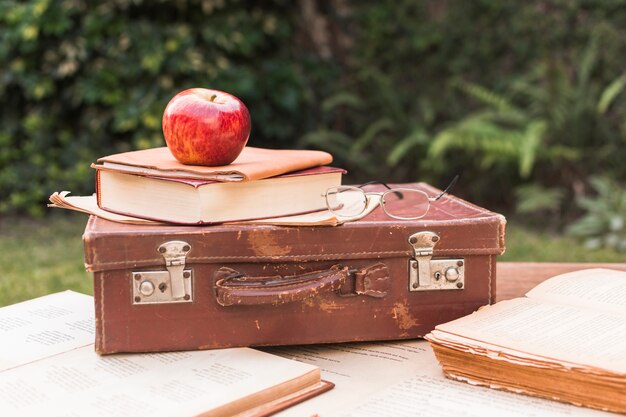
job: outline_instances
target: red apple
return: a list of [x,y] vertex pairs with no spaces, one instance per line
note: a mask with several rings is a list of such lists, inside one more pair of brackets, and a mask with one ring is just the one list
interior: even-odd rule
[[221,91],[202,88],[193,88],[181,92],[172,98],[165,109],[162,121],[163,132],[168,147],[175,158],[183,164],[215,166],[227,165],[234,161],[244,148],[248,140],[251,128],[251,119],[247,108],[237,97]]

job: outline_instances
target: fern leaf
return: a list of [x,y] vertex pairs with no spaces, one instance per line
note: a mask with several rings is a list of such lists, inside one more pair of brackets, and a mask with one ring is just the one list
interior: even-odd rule
[[401,140],[393,147],[391,151],[388,155],[386,161],[388,166],[393,166],[397,164],[413,147],[426,143],[428,139],[428,136],[422,128],[418,128],[413,131],[407,136]]
[[546,123],[542,121],[537,121],[529,124],[528,128],[526,130],[521,143],[519,159],[519,173],[522,178],[528,178],[532,171],[538,150],[541,143],[547,127]]
[[598,193],[600,198],[609,199],[613,194],[614,196],[614,191],[618,191],[617,187],[611,180],[606,177],[594,176],[589,179],[589,182],[597,193]]
[[600,98],[597,105],[597,112],[600,114],[604,114],[608,109],[618,95],[623,91],[626,86],[626,74],[622,75],[613,81],[605,88],[601,94]]
[[596,236],[602,234],[603,231],[606,230],[606,226],[605,222],[601,219],[595,216],[591,215],[586,215],[575,223],[570,225],[566,229],[566,233],[571,235],[580,237],[591,236]]
[[578,72],[578,78],[579,86],[583,87],[586,86],[590,78],[592,70],[596,64],[599,46],[600,38],[600,32],[596,29],[591,35],[589,42],[587,46],[584,51],[584,54],[582,58]]
[[436,135],[431,144],[428,152],[430,157],[439,158],[447,151],[453,149],[457,149],[466,152],[481,152],[488,158],[489,155],[503,156],[518,156],[518,152],[519,132],[504,129],[495,124],[491,120],[485,119],[480,115],[472,116],[445,130]]
[[357,109],[363,108],[364,104],[362,100],[356,95],[351,93],[345,92],[340,92],[329,97],[324,100],[321,107],[323,112],[330,112],[340,106],[344,106]]
[[559,159],[559,158],[568,160],[573,161],[581,159],[581,150],[561,145],[552,145],[546,148],[542,152],[545,159],[552,160]]
[[494,92],[477,84],[463,81],[459,83],[459,88],[467,94],[481,102],[500,111],[509,112],[518,112],[514,105],[508,101],[505,97]]
[[351,148],[351,152],[359,152],[372,142],[379,134],[385,130],[389,130],[393,128],[394,124],[392,120],[388,118],[384,117],[370,124],[366,129],[364,133],[354,142]]
[[542,211],[556,211],[559,207],[564,196],[564,190],[559,188],[545,188],[540,185],[532,184],[517,188],[515,193],[517,202],[516,207],[516,211],[521,214],[527,214]]
[[352,144],[353,140],[348,136],[340,132],[322,129],[305,134],[300,141],[302,145],[315,145],[323,149],[339,146],[347,151]]

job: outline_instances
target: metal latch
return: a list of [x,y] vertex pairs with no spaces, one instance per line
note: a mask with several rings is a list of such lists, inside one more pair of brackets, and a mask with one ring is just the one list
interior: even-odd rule
[[132,272],[133,300],[133,304],[176,303],[193,302],[192,285],[193,278],[191,269],[185,269],[185,262],[187,254],[191,250],[191,246],[187,242],[181,241],[169,241],[160,245],[156,250],[163,256],[165,263],[166,271],[144,271]]
[[409,291],[455,290],[463,289],[464,285],[464,258],[432,259],[434,248],[440,238],[436,233],[428,231],[414,233],[408,239],[413,249],[414,255],[413,259],[409,259]]

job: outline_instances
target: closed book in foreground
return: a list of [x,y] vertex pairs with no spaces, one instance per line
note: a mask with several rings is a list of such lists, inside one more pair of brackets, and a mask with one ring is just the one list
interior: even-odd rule
[[257,181],[235,182],[222,182],[138,175],[118,172],[102,168],[97,170],[97,189],[98,207],[111,212],[152,220],[182,224],[206,224],[277,217],[314,212],[326,209],[324,194],[328,188],[340,185],[343,169],[323,166],[299,171]]
[[270,415],[332,388],[334,384],[321,380],[319,367],[248,348],[240,348],[205,351],[115,355],[102,357],[95,353],[93,344],[94,322],[93,299],[89,296],[67,291],[0,308],[0,331],[3,335],[0,351],[0,415],[16,417],[26,416],[171,417],[258,417]]
[[556,276],[540,284],[521,298],[499,302],[465,317],[438,326],[427,337],[447,377],[471,383],[575,404],[615,412],[626,413],[626,272],[604,269],[588,269]]

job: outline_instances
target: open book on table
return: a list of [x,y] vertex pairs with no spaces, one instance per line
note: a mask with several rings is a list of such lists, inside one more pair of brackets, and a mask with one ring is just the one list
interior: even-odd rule
[[548,398],[615,412],[626,412],[626,272],[604,269],[588,269],[556,276],[535,287],[523,297],[500,302],[460,319],[440,325],[427,336],[447,377],[475,384]]
[[5,307],[0,309],[0,407],[2,416],[149,416],[185,417],[198,416],[265,416],[332,388],[333,384],[321,380],[319,367],[248,348],[227,349],[204,351],[114,355],[102,357],[96,354],[93,347],[93,298],[85,295],[67,291]]

